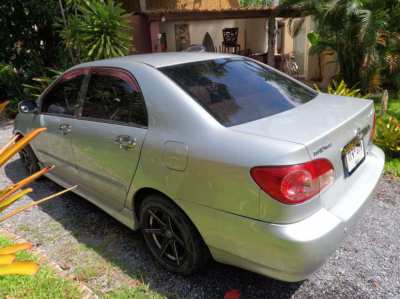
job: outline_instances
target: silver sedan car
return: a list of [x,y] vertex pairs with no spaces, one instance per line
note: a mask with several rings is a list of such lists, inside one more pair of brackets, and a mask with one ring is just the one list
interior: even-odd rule
[[243,268],[285,281],[302,281],[320,266],[339,245],[360,215],[378,182],[384,166],[384,153],[372,143],[375,115],[372,101],[318,93],[307,86],[263,64],[247,58],[227,54],[186,52],[138,55],[80,64],[67,71],[46,90],[36,102],[28,101],[21,102],[14,130],[23,135],[34,128],[43,127],[48,129],[20,154],[28,172],[34,172],[46,165],[56,165],[48,177],[64,187],[79,184],[76,192],[132,229],[141,229],[146,243],[154,258],[167,270],[182,274],[189,274],[206,265],[210,259]]

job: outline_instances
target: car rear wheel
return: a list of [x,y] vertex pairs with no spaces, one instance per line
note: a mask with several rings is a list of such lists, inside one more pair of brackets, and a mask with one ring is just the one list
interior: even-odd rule
[[28,144],[26,147],[22,149],[19,153],[20,157],[25,168],[29,175],[31,175],[40,170],[39,162],[35,154],[32,149]]
[[140,218],[141,230],[147,245],[157,262],[169,271],[185,275],[188,275],[206,265],[210,258],[209,251],[198,232],[188,218],[183,212],[167,199],[160,195],[151,195],[142,202],[140,210]]

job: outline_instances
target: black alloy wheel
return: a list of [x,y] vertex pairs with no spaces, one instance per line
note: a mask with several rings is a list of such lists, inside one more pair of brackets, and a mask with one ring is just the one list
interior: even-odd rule
[[31,175],[40,170],[39,162],[31,147],[28,145],[19,152],[19,154],[22,162],[24,166],[24,167],[28,173],[28,175]]
[[141,230],[147,245],[153,255],[158,262],[169,271],[185,275],[188,275],[197,270],[206,264],[210,257],[209,252],[201,237],[185,214],[167,199],[159,195],[152,195],[144,200],[141,206],[140,213]]

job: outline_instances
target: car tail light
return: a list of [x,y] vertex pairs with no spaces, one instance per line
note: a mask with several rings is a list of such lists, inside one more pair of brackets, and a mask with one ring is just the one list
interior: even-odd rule
[[326,159],[318,159],[306,163],[286,166],[262,166],[252,168],[250,172],[252,177],[259,187],[273,198],[285,204],[296,204],[301,203],[313,197],[332,184],[334,180],[334,168],[330,161]]

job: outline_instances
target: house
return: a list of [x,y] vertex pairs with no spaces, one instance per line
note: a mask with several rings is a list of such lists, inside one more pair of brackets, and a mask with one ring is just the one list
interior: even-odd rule
[[[271,14],[276,13],[276,6],[264,7],[241,7],[239,0],[123,0],[124,8],[133,13],[131,20],[134,31],[133,35],[135,53],[144,53],[166,51],[182,51],[193,45],[205,45],[208,51],[233,52],[245,55],[251,53],[252,57],[266,62],[269,45],[268,32],[268,19]],[[290,56],[293,56],[298,68],[297,76],[308,80],[321,81],[326,76],[330,77],[332,73],[332,64],[327,63],[325,58],[310,56],[307,35],[312,29],[313,24],[310,16],[305,18],[297,34],[293,38],[289,33],[289,18],[296,16],[296,12],[288,11],[277,16],[275,25],[276,29],[276,38],[271,46],[274,46],[275,66],[285,71]],[[226,28],[237,28],[236,46],[227,49],[224,45],[223,30]]]

